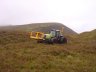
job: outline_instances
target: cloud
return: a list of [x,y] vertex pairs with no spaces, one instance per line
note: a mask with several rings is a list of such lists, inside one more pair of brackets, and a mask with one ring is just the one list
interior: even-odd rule
[[59,22],[64,24],[77,32],[82,32],[88,30],[92,30],[90,29],[96,28],[96,0],[0,0],[0,25],[11,24],[15,24],[19,25],[17,24],[22,24],[41,22]]

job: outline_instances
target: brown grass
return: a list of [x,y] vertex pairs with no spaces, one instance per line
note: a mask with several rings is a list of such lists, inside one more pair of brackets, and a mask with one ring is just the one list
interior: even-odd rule
[[79,36],[75,37],[74,35],[73,37],[67,36],[68,40],[69,40],[68,44],[52,44],[54,45],[46,44],[39,44],[34,40],[30,40],[27,33],[23,32],[8,32],[4,31],[6,32],[0,32],[0,72],[96,72],[96,39],[88,40],[82,39],[83,37],[79,39],[78,40]]

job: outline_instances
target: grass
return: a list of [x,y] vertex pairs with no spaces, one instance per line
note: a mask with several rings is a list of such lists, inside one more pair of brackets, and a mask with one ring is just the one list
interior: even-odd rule
[[0,31],[3,30],[14,31],[12,30],[21,31],[27,31],[25,32],[36,31],[37,32],[38,31],[46,33],[50,33],[48,32],[53,29],[57,29],[61,30],[62,27],[64,27],[64,34],[70,35],[71,34],[78,34],[76,32],[64,25],[60,23],[54,22],[49,22],[47,23],[36,23],[24,25],[17,25],[13,26],[15,25],[11,26],[8,26],[0,27]]
[[85,36],[80,37],[82,36],[81,35],[76,37],[75,36],[73,37],[68,36],[68,40],[69,40],[68,44],[52,44],[54,45],[46,44],[39,44],[34,40],[30,40],[27,33],[23,32],[10,32],[4,31],[6,32],[1,32],[0,39],[0,72],[96,72],[96,42],[96,38],[88,40],[85,39]]

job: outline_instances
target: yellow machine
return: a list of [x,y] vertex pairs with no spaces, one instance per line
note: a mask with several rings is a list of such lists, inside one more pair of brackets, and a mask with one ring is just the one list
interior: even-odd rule
[[58,30],[52,29],[49,34],[45,34],[42,32],[30,32],[30,38],[35,39],[36,39],[38,43],[43,43],[41,42],[48,43],[67,43],[67,39],[63,36],[63,28],[64,30],[63,26],[61,30]]
[[44,33],[42,32],[30,32],[30,38],[38,40],[40,39],[41,40],[42,39],[43,41]]

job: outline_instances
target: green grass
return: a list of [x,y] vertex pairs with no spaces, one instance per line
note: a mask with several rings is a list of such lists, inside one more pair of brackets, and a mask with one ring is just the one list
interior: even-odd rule
[[1,32],[3,36],[0,35],[0,42],[1,40],[0,47],[0,72],[96,72],[96,42],[96,38],[93,39],[89,41],[88,39],[88,41],[84,39],[84,40],[82,39],[86,36],[81,37],[83,38],[78,39],[79,36],[75,37],[75,36],[72,37],[68,36],[68,40],[69,40],[68,44],[52,44],[54,45],[48,44],[39,44],[34,40],[30,40],[27,33],[17,32]]

